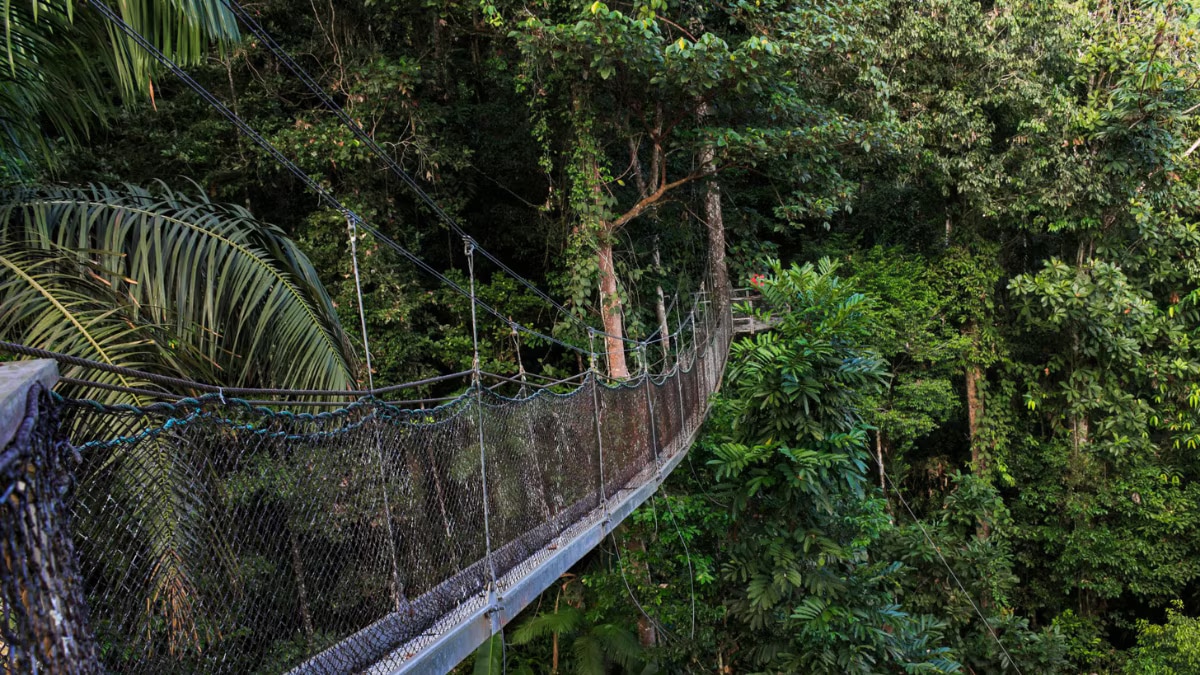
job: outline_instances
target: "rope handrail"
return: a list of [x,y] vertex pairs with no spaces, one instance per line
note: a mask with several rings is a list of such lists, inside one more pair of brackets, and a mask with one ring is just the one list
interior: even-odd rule
[[[144,380],[158,384],[213,393],[222,393],[233,395],[286,396],[328,396],[350,398],[368,397],[451,380],[472,375],[471,369],[373,389],[357,390],[339,390],[268,388],[227,387],[127,368],[39,348],[6,341],[0,341],[0,350],[31,357],[51,359],[63,363]],[[105,385],[101,388],[153,395],[161,393],[113,385]]]
[[[144,675],[161,672],[442,673],[506,623],[651,495],[698,435],[724,365],[733,324],[727,308],[710,306],[692,318],[696,330],[666,374],[655,374],[643,353],[636,377],[610,384],[594,367],[570,378],[537,381],[483,371],[475,361],[467,390],[446,399],[386,402],[370,395],[351,402],[245,399],[226,388],[138,406],[52,396],[78,462],[70,478],[73,522],[89,615],[108,670]],[[157,569],[178,576],[192,603],[168,622],[155,598]],[[523,385],[521,398],[495,392],[501,386]],[[191,645],[197,634],[205,649],[169,648],[172,640]]]

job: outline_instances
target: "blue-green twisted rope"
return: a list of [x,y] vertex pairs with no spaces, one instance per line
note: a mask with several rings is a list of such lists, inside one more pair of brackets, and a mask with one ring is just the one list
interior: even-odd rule
[[89,408],[97,412],[129,414],[135,416],[143,416],[151,414],[171,414],[191,408],[198,408],[214,402],[229,407],[236,406],[264,417],[281,417],[289,420],[310,421],[325,420],[344,416],[366,405],[379,405],[383,403],[370,397],[364,397],[352,403],[330,410],[313,413],[298,413],[287,410],[274,410],[268,407],[255,405],[248,400],[235,397],[225,397],[218,393],[207,394],[197,397],[184,397],[172,402],[163,401],[140,406],[129,404],[110,404],[86,398],[66,398],[57,392],[51,392],[52,397],[59,403]]
[[[112,448],[123,445],[132,445],[206,417],[216,424],[227,428],[290,441],[307,441],[338,436],[360,428],[372,420],[379,420],[398,425],[423,426],[435,425],[449,420],[421,421],[412,418],[438,418],[447,410],[461,403],[465,395],[431,409],[410,410],[368,397],[334,410],[315,413],[299,413],[253,405],[243,399],[211,394],[180,399],[174,402],[158,402],[142,406],[127,404],[108,404],[90,399],[68,399],[56,392],[50,392],[57,402],[86,408],[103,413],[114,413],[142,417],[154,414],[170,415],[190,409],[187,415],[168,418],[163,424],[143,429],[134,434],[122,435],[111,439],[87,441],[76,448],[81,451]],[[345,417],[359,409],[370,406],[370,412],[357,421],[334,430],[294,433],[287,430],[274,430],[257,424],[241,422],[203,410],[204,405],[214,403],[227,408],[240,408],[267,420],[280,419],[289,424],[298,423],[324,422]]]

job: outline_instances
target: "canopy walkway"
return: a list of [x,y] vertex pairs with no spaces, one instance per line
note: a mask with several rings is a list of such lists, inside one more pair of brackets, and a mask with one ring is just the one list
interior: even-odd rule
[[755,289],[743,288],[733,289],[731,296],[732,318],[732,330],[734,335],[750,335],[769,330],[774,327],[778,319],[769,319],[765,320],[756,314],[756,310],[761,309],[763,298]]
[[[374,395],[318,413],[307,400],[269,403],[234,397],[270,393],[233,390],[152,402],[150,390],[140,405],[111,405],[41,393],[39,385],[7,393],[20,404],[19,427],[0,459],[0,551],[4,555],[2,635],[12,672],[446,673],[513,618],[651,495],[692,444],[720,381],[733,329],[728,301],[695,303],[669,370],[612,383],[591,369],[575,381],[527,395],[503,396],[474,378],[461,396],[428,410],[389,403]],[[76,378],[88,368],[66,358],[60,365]],[[77,438],[75,430],[100,427],[103,435]]]
[[[655,344],[597,331],[480,246],[235,0],[221,1],[444,225],[463,240],[470,276],[465,288],[366,221],[136,31],[102,0],[87,0],[102,19],[165,67],[346,221],[369,389],[362,391],[297,391],[234,389],[136,371],[5,342],[0,349],[50,361],[0,366],[0,380],[20,380],[0,392],[0,662],[12,673],[446,673],[504,626],[654,492],[694,441],[723,372],[734,327],[723,264],[690,304],[691,310],[671,336],[662,309]],[[471,302],[472,370],[380,389],[374,386],[356,246],[361,232]],[[586,333],[606,341],[605,354],[637,350],[641,374],[617,381],[604,379],[595,364],[599,352],[535,331],[475,296],[475,252]],[[574,377],[533,386],[522,367],[514,378],[480,370],[477,311],[511,330],[589,358],[589,368]],[[459,395],[437,400],[391,400],[399,392],[467,377]],[[665,367],[653,373],[645,352],[661,345]],[[120,387],[88,377],[97,370],[120,376]],[[66,395],[52,390],[57,362]],[[515,383],[516,395],[499,393]]]

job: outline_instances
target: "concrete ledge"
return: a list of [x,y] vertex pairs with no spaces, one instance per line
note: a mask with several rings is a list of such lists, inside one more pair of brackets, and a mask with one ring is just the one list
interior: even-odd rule
[[29,390],[35,382],[48,389],[53,387],[58,378],[57,363],[51,359],[39,359],[0,363],[0,449],[6,448],[12,440],[24,418]]

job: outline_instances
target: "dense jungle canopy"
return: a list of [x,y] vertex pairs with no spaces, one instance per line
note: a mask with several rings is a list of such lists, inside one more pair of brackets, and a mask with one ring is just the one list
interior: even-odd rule
[[[1193,0],[595,0],[264,0],[243,5],[348,113],[480,243],[592,326],[641,339],[658,329],[657,300],[690,293],[708,266],[726,264],[732,285],[758,287],[775,329],[737,342],[704,437],[655,498],[463,670],[541,673],[1200,673],[1200,87],[1200,5]],[[7,61],[0,73],[4,202],[0,209],[0,337],[75,355],[230,385],[343,388],[367,381],[345,221],[180,81],[116,32],[85,2],[18,0],[6,6]],[[140,0],[120,5],[122,15],[345,204],[455,281],[466,279],[462,238],[444,226],[284,64],[215,0]],[[357,239],[374,382],[388,385],[471,368],[470,304],[367,235]],[[479,335],[485,368],[569,375],[585,366],[577,356],[491,320]],[[587,334],[496,268],[482,264],[479,296],[522,323],[577,342]],[[617,378],[639,366],[610,338],[604,366]]]

